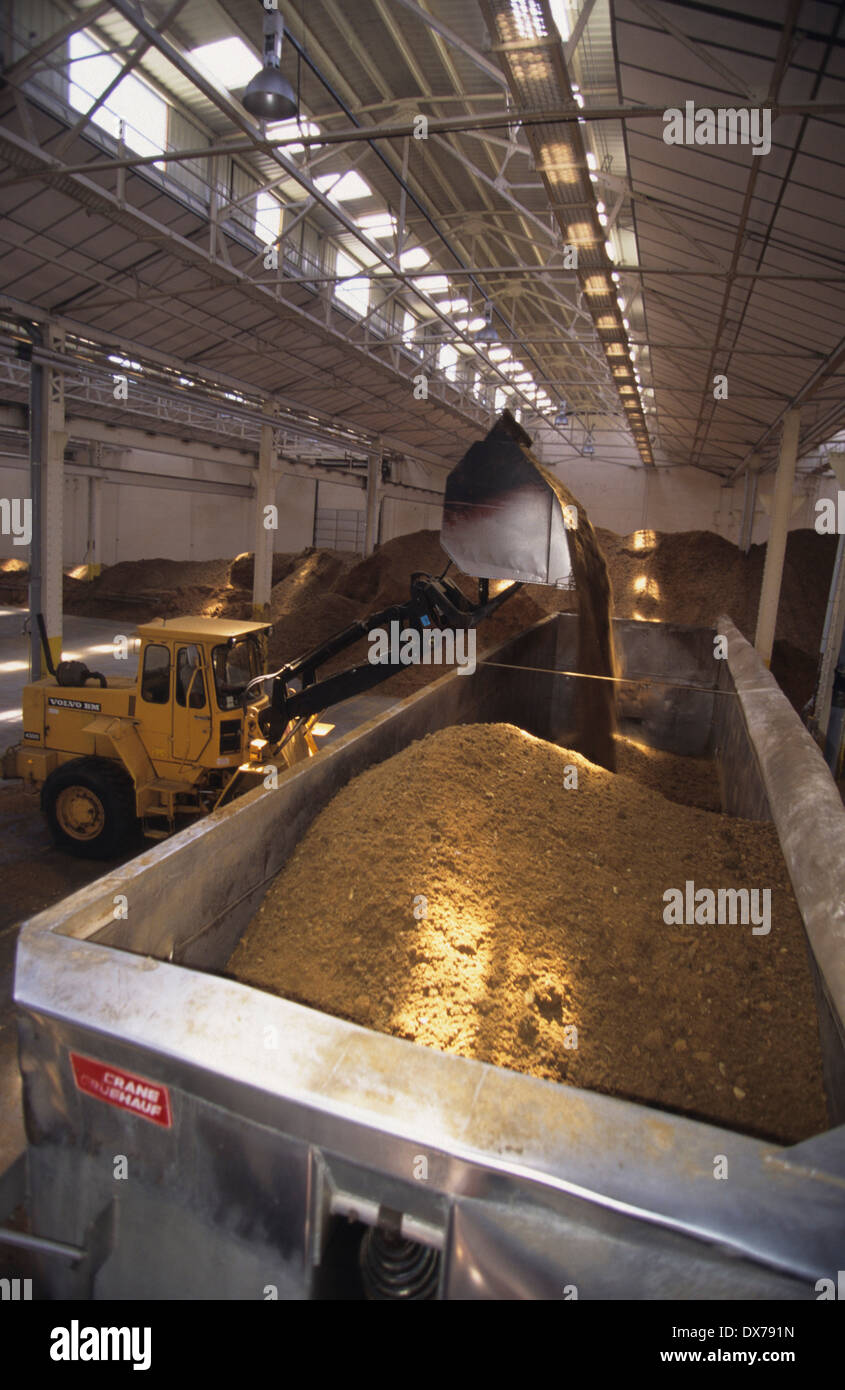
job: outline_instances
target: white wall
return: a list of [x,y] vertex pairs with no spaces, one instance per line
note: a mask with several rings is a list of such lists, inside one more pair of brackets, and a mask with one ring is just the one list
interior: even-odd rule
[[[249,497],[124,485],[98,480],[101,493],[100,563],[109,564],[122,560],[162,558],[206,559],[232,555],[253,547],[253,506]],[[147,472],[184,476],[220,476],[231,482],[246,483],[250,477],[250,469],[137,451],[116,455],[111,450],[104,460],[109,467],[127,466]],[[82,563],[86,556],[89,512],[89,477],[66,470],[64,492],[63,564],[67,567]],[[28,468],[0,466],[0,497],[22,497],[28,495]],[[0,535],[0,558],[29,558],[28,548],[15,545],[11,537]],[[313,512],[313,489],[308,479],[303,484],[311,496],[309,518]]]
[[[101,530],[99,540],[99,560],[107,566],[121,560],[167,558],[199,560],[226,557],[254,548],[255,504],[250,497],[211,492],[185,491],[98,481],[101,492]],[[249,483],[254,473],[249,467],[213,460],[184,458],[151,451],[127,450],[121,453],[109,450],[102,461],[109,467],[243,484]],[[275,490],[279,518],[274,547],[278,552],[298,551],[312,543],[316,481],[280,472]],[[66,470],[65,475],[63,564],[68,567],[84,562],[88,541],[89,477]],[[365,507],[364,488],[321,482],[320,505],[340,507]],[[0,462],[0,498],[23,498],[29,494],[28,468]],[[29,559],[28,547],[14,544],[12,537],[0,534],[0,558]]]
[[[278,511],[278,527],[273,548],[279,553],[294,553],[312,544],[315,501],[316,481],[305,478],[288,476],[279,480],[276,489],[276,504]],[[251,536],[243,545],[244,550],[254,550],[254,542]],[[356,496],[352,489],[343,489],[344,493],[351,499]],[[323,506],[323,490],[325,484],[320,484],[320,501]],[[354,505],[349,499],[342,504],[348,506]]]
[[[365,488],[359,485],[335,483],[321,479],[319,485],[319,507],[331,509],[348,509],[365,511],[366,507],[366,495]],[[282,495],[289,495],[298,480],[288,478],[283,480],[280,491]],[[305,544],[310,544],[311,527],[309,523],[309,539]]]

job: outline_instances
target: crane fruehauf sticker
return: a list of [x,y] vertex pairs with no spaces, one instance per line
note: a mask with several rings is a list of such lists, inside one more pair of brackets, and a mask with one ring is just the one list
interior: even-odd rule
[[162,1127],[172,1127],[172,1113],[168,1089],[160,1084],[134,1074],[114,1065],[104,1063],[70,1052],[70,1059],[77,1088],[84,1093],[113,1106],[126,1110]]

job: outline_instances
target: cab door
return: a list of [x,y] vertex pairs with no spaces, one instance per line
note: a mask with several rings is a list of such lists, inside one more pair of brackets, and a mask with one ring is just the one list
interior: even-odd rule
[[175,643],[174,696],[172,710],[172,754],[174,762],[196,764],[203,759],[211,740],[212,722],[209,681],[201,648],[194,644]]
[[172,704],[171,691],[173,675],[173,653],[170,643],[147,643],[143,649],[140,673],[140,691],[138,732],[159,776],[164,775],[166,764],[171,761],[172,725]]

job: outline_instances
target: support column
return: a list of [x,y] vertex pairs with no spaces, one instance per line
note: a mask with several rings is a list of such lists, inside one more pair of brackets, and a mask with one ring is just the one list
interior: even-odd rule
[[770,533],[767,544],[755,639],[755,647],[766,665],[770,664],[774,639],[789,521],[791,513],[792,495],[797,455],[800,420],[800,409],[795,409],[788,412],[784,420],[780,454],[773,498]]
[[[64,454],[68,438],[65,427],[64,374],[52,366],[45,371],[46,431],[46,479],[42,478],[42,502],[44,521],[42,548],[42,599],[49,646],[54,663],[58,663],[62,656],[63,610],[64,517]],[[63,350],[65,337],[51,330],[48,340],[52,349]]]
[[[274,450],[273,425],[268,423],[262,425],[259,452],[259,462],[256,477],[256,503],[253,594],[252,612],[254,621],[264,621],[269,619],[275,534],[276,528],[271,524],[276,514],[265,511],[269,507],[275,507],[275,479],[273,470]],[[275,408],[269,402],[265,404],[265,414],[272,415]]]
[[92,478],[92,494],[93,508],[91,546],[91,563],[92,578],[97,578],[101,574],[103,565],[102,522],[103,480],[99,478]]
[[[99,576],[102,570],[102,551],[101,536],[102,514],[102,479],[89,475],[87,480],[88,488],[87,531],[85,559],[87,568],[87,579],[91,581]],[[102,445],[97,441],[89,447],[89,460],[92,467],[97,468],[101,467]]]
[[[29,423],[30,480],[30,492],[32,512],[32,524],[28,602],[30,629],[30,681],[40,680],[42,673],[42,654],[37,615],[42,609],[42,456],[44,432],[44,369],[33,360],[30,364]],[[36,343],[42,342],[40,332],[34,326],[32,332]]]
[[752,455],[744,476],[744,501],[739,540],[739,547],[742,553],[747,554],[752,543],[757,491],[758,473],[760,462],[759,456]]
[[[43,367],[33,362],[31,369],[30,405],[30,474],[33,514],[33,531],[30,575],[31,679],[39,679],[44,673],[36,613],[43,613],[51,656],[54,663],[59,663],[62,653],[63,576],[63,522],[64,452],[68,437],[65,427],[63,374],[53,367]],[[62,337],[50,331],[47,340],[50,347],[62,349]]]
[[315,479],[314,484],[314,503],[312,523],[312,546],[316,547],[317,543],[317,529],[319,506],[319,479]]
[[376,543],[383,453],[382,443],[379,439],[377,450],[369,454],[368,461],[366,524],[364,554],[366,558],[372,554]]

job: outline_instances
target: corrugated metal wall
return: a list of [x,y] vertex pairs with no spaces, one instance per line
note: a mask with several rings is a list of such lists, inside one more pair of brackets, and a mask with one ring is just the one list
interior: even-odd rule
[[[4,17],[12,27],[11,61],[15,62],[22,57],[36,44],[62,27],[67,17],[53,0],[9,0]],[[67,77],[62,68],[67,56],[67,45],[62,45],[51,56],[53,65],[42,69],[39,75],[40,84],[56,96],[65,98],[67,93]]]
[[[168,175],[189,193],[207,205],[209,201],[209,189],[211,173],[209,159],[197,159],[169,166]],[[199,126],[190,121],[179,111],[171,107],[169,115],[168,136],[168,145],[175,150],[190,148],[197,148],[209,143],[208,138]]]
[[[230,186],[233,200],[244,198],[251,193],[256,194],[261,185],[259,179],[248,171],[240,164],[232,160]],[[227,218],[254,236],[256,209],[256,197],[249,197],[241,206],[228,212]]]

